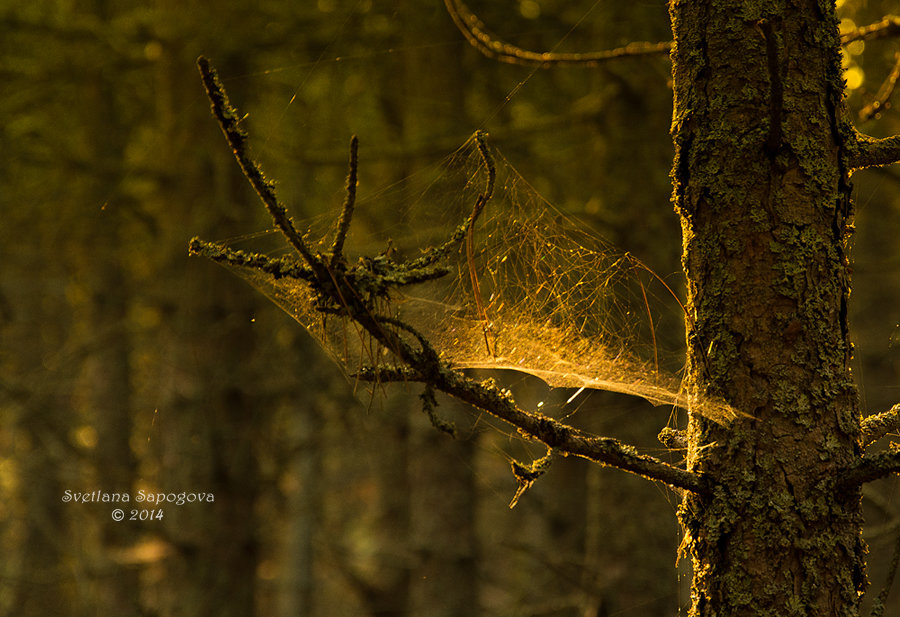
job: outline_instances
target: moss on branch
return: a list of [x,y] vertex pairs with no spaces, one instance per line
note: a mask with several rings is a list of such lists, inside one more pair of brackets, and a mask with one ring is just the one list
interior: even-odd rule
[[311,269],[290,256],[275,258],[260,254],[232,249],[217,243],[205,241],[196,237],[189,242],[189,255],[205,257],[224,265],[258,270],[271,275],[274,279],[291,278],[311,282],[316,278]]
[[856,461],[849,469],[839,476],[836,486],[839,490],[848,490],[887,476],[894,473],[900,473],[900,449],[889,450],[865,455]]
[[862,420],[861,431],[861,442],[863,446],[868,446],[891,432],[900,431],[900,404],[897,404],[887,411],[867,417]]
[[539,413],[528,412],[517,406],[508,391],[499,388],[492,380],[479,381],[454,368],[439,356],[428,340],[413,327],[390,313],[391,289],[443,276],[449,269],[436,263],[466,236],[471,242],[471,229],[491,196],[496,173],[482,133],[476,134],[476,143],[486,168],[487,182],[470,215],[446,243],[416,260],[398,264],[385,256],[361,259],[354,265],[347,264],[342,254],[343,244],[350,226],[355,198],[358,159],[356,138],[351,141],[350,167],[346,188],[347,196],[339,218],[337,232],[328,255],[313,254],[293,226],[284,207],[276,197],[273,184],[265,178],[258,164],[249,156],[246,132],[215,71],[205,58],[199,58],[198,65],[212,105],[212,110],[244,174],[257,192],[281,232],[303,260],[291,257],[277,259],[235,250],[195,238],[189,245],[190,254],[204,256],[224,264],[257,270],[276,279],[288,277],[310,286],[317,298],[317,310],[353,321],[374,341],[393,355],[387,365],[360,368],[357,376],[364,381],[420,381],[426,384],[422,407],[440,429],[451,431],[451,426],[434,416],[434,391],[439,390],[474,406],[515,427],[526,438],[538,440],[560,453],[575,455],[698,494],[708,494],[712,489],[706,477],[668,464],[611,438],[594,436]]
[[213,114],[220,126],[245,176],[256,191],[279,229],[285,236],[290,244],[315,271],[320,265],[311,253],[300,235],[293,226],[287,214],[286,208],[281,204],[276,195],[273,183],[266,178],[257,162],[250,156],[247,141],[248,136],[241,124],[243,119],[231,103],[217,73],[206,58],[202,56],[196,61],[210,101]]
[[848,159],[849,164],[852,169],[860,169],[888,165],[900,161],[900,134],[884,138],[874,138],[857,132],[853,141],[849,146]]
[[444,370],[432,377],[435,387],[488,413],[516,427],[527,438],[538,440],[557,451],[581,457],[602,464],[617,468],[682,489],[705,495],[712,489],[705,477],[665,463],[651,456],[641,454],[634,448],[615,439],[591,435],[542,414],[525,411],[518,407],[506,391],[501,390],[491,380],[479,382],[467,377],[458,371]]

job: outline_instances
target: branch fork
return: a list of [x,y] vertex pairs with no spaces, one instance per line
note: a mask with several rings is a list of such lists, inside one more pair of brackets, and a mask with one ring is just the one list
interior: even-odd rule
[[[487,412],[518,429],[527,438],[537,440],[561,454],[579,456],[601,464],[618,468],[695,493],[708,494],[712,487],[706,477],[666,463],[611,438],[590,435],[547,416],[521,409],[506,390],[501,389],[491,380],[479,381],[444,362],[422,333],[396,317],[380,314],[377,308],[390,301],[390,290],[445,276],[451,269],[439,263],[464,241],[471,245],[473,226],[491,198],[496,172],[482,131],[474,136],[488,179],[469,216],[444,243],[407,262],[397,263],[386,256],[362,259],[350,266],[342,253],[354,212],[358,176],[358,139],[351,138],[346,194],[331,247],[325,255],[314,254],[294,227],[283,204],[277,198],[273,183],[266,179],[258,163],[249,156],[247,136],[219,78],[207,59],[201,56],[197,63],[215,116],[243,172],[286,239],[300,257],[275,258],[235,250],[194,237],[188,251],[227,264],[258,270],[275,278],[290,278],[313,287],[320,312],[354,320],[370,337],[393,354],[393,363],[360,368],[357,378],[367,381],[424,383],[423,408],[438,428],[451,432],[453,428],[434,414],[434,392],[439,390]],[[473,290],[478,295],[477,275],[472,276]],[[531,474],[516,474],[522,477],[530,487]]]

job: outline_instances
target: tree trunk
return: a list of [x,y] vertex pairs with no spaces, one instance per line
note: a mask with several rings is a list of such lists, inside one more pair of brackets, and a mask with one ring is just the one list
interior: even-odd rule
[[[80,239],[75,259],[87,296],[81,323],[85,340],[95,341],[96,349],[86,357],[82,367],[80,410],[96,430],[98,447],[92,457],[99,486],[116,491],[129,491],[136,477],[138,464],[131,444],[134,413],[131,356],[134,348],[129,323],[129,310],[133,300],[129,270],[123,257],[132,242],[125,239],[125,220],[128,214],[120,204],[109,208],[82,230],[87,236]],[[115,105],[115,84],[99,69],[86,80],[87,92],[84,101],[87,107],[101,113],[84,114],[91,118],[92,162],[99,168],[114,168],[117,163],[126,159],[126,126],[117,122],[121,117]],[[114,562],[108,562],[94,602],[98,613],[128,615],[140,612],[139,578],[137,570],[118,567]],[[124,525],[111,525],[104,518],[99,522],[101,545],[97,548],[103,560],[135,543],[135,533]],[[112,191],[106,178],[96,178],[84,203],[102,203]],[[108,24],[115,18],[114,11],[104,2],[97,2],[96,11]],[[108,240],[90,251],[84,250],[98,233]]]
[[839,38],[833,2],[777,4],[674,0],[670,5],[674,34],[673,67],[675,100],[672,130],[676,148],[673,172],[675,206],[683,227],[683,262],[688,282],[688,385],[694,395],[721,398],[745,416],[725,426],[693,413],[689,425],[689,469],[713,479],[711,494],[686,496],[680,512],[694,569],[692,615],[858,615],[860,593],[866,586],[859,491],[835,491],[835,472],[859,456],[859,412],[849,364],[851,353],[847,321],[849,287],[846,248],[851,212],[846,150],[851,130],[843,112]]
[[[164,506],[164,524],[154,529],[176,550],[160,565],[158,584],[150,585],[157,614],[228,617],[254,615],[260,587],[261,538],[264,532],[257,515],[260,495],[268,490],[259,468],[262,437],[271,418],[271,406],[258,403],[267,394],[257,369],[261,352],[247,322],[258,306],[243,294],[198,283],[177,253],[170,252],[142,293],[164,310],[177,303],[180,315],[190,315],[190,322],[175,318],[163,319],[153,343],[166,354],[172,370],[169,380],[162,380],[158,391],[159,419],[150,433],[156,461],[144,471],[152,489],[164,492],[208,492],[214,494],[215,502]],[[161,135],[156,156],[179,170],[180,182],[162,183],[146,202],[149,212],[165,212],[171,203],[186,199],[217,221],[233,216],[244,225],[251,224],[253,212],[235,214],[228,210],[240,194],[234,169],[204,155],[203,136],[190,133],[198,123],[186,119],[189,113],[203,114],[203,107],[193,107],[187,102],[192,95],[188,74],[183,70],[185,46],[175,39],[162,46],[152,83]],[[184,225],[175,215],[167,215],[154,245],[167,246],[183,237]],[[176,21],[178,2],[160,0],[155,6],[162,20]],[[223,65],[238,74],[247,70],[243,55],[223,53]],[[204,183],[227,188],[220,194],[203,192]],[[180,297],[170,301],[170,289]],[[221,352],[227,342],[229,354]]]

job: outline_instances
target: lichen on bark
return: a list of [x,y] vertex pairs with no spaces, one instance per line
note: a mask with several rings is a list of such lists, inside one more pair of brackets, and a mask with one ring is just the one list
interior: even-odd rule
[[835,494],[834,476],[859,456],[859,415],[849,366],[847,236],[851,196],[843,142],[849,133],[843,113],[837,24],[832,6],[800,2],[768,5],[674,0],[669,6],[676,40],[672,55],[675,97],[672,132],[677,152],[673,168],[674,204],[684,229],[683,262],[688,282],[689,386],[699,395],[714,395],[747,415],[725,428],[693,416],[687,430],[689,469],[712,477],[716,488],[708,495],[687,495],[680,511],[695,572],[692,615],[857,615],[859,595],[865,585],[859,490]]

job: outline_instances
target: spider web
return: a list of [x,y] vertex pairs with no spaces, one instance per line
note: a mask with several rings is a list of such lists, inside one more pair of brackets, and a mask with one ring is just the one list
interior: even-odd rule
[[[734,418],[734,412],[724,404],[688,396],[678,375],[684,352],[664,350],[657,334],[658,323],[674,313],[683,320],[683,308],[671,289],[636,258],[618,251],[546,202],[495,148],[489,146],[496,175],[492,196],[469,234],[438,263],[447,269],[446,276],[391,292],[388,298],[378,299],[372,310],[409,324],[454,368],[508,370],[534,375],[554,388],[597,389],[642,397],[651,403],[699,412],[719,422]],[[451,156],[357,203],[357,214],[347,241],[348,259],[367,260],[376,271],[380,264],[416,259],[428,248],[440,246],[467,220],[487,182],[487,163],[472,138]],[[397,361],[351,321],[320,311],[314,291],[302,281],[268,274],[252,267],[224,265],[250,282],[295,319],[351,374],[365,366],[390,366]],[[310,221],[304,240],[315,250],[325,253],[333,236],[335,226]]]

